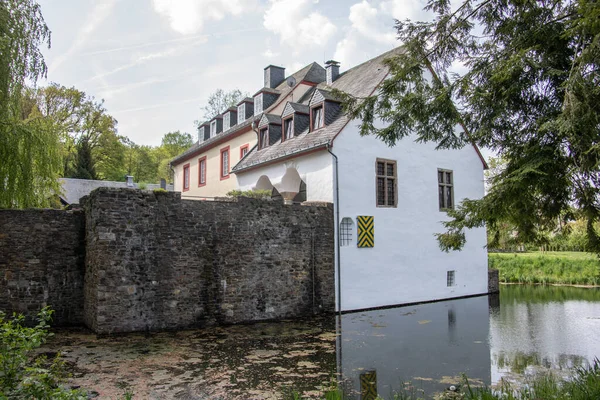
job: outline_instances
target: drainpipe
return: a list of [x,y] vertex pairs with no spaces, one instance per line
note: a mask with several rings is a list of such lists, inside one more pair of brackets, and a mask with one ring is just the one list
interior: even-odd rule
[[335,160],[335,195],[336,225],[334,231],[338,232],[336,239],[337,251],[337,265],[338,285],[337,289],[338,297],[337,295],[338,303],[338,315],[336,319],[336,355],[337,377],[338,383],[341,383],[343,378],[342,355],[342,334],[341,330],[342,326],[341,299],[341,269],[340,234],[339,230],[340,226],[339,221],[339,183],[338,162],[338,158],[331,150],[330,144],[327,144],[326,149],[332,155]]
[[338,233],[336,238],[337,254],[337,265],[338,285],[337,289],[338,295],[338,312],[341,319],[341,262],[339,232],[339,189],[338,158],[335,154],[330,151],[331,147],[329,143],[326,147],[327,151],[334,157],[335,161],[335,199],[336,221],[335,231]]

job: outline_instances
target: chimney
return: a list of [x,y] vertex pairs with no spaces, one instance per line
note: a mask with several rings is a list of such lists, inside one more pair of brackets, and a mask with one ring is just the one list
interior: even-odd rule
[[161,178],[160,183],[160,188],[166,190],[166,180],[163,178]]
[[285,68],[272,65],[268,65],[264,70],[264,87],[271,88],[275,88],[285,80]]
[[338,78],[339,74],[339,62],[332,60],[330,60],[325,63],[326,73],[326,81],[327,85],[330,85]]
[[127,187],[134,187],[133,176],[127,175],[126,178],[126,183]]

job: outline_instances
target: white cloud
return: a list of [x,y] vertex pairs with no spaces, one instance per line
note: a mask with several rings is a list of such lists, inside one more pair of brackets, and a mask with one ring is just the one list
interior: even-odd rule
[[311,0],[270,0],[270,4],[264,15],[264,27],[278,35],[282,44],[286,44],[295,48],[313,46],[324,46],[337,29],[336,26],[325,16],[318,12],[311,9],[314,7],[315,2]]
[[68,59],[75,53],[84,46],[90,36],[102,23],[111,13],[113,8],[117,1],[118,0],[104,0],[96,2],[94,7],[87,16],[80,30],[75,36],[75,40],[66,52],[58,56],[49,66],[49,71],[53,71],[57,69]]
[[427,3],[427,0],[388,0],[383,2],[379,5],[381,10],[396,19],[401,20],[409,19],[413,21],[429,21],[433,15],[423,10]]
[[160,14],[168,18],[172,29],[182,34],[192,34],[201,31],[205,22],[210,20],[219,21],[229,15],[237,16],[252,9],[255,3],[255,0],[229,0],[225,1],[219,0],[153,0],[152,3],[155,11]]
[[393,31],[391,18],[371,5],[368,1],[364,0],[360,3],[358,3],[350,7],[350,12],[349,19],[352,25],[352,28],[365,37],[378,42],[389,44],[393,44],[396,39]]

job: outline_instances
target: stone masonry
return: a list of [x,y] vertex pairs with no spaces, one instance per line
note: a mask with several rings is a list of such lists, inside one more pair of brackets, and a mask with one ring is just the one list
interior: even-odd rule
[[134,190],[101,188],[93,192],[85,202],[86,231],[85,323],[94,330],[102,333],[199,327],[209,324],[228,324],[261,320],[297,317],[325,311],[333,311],[335,307],[333,206],[285,206],[279,202],[244,199],[234,202],[180,200],[180,193],[165,193]]
[[10,314],[14,312],[23,313],[30,317],[34,316],[43,306],[49,305],[55,310],[54,325],[79,325],[83,323],[83,309],[84,251],[84,216],[82,212],[76,211],[48,210],[0,210],[0,310]]
[[331,204],[322,204],[285,206],[281,203],[247,199],[208,202],[181,200],[179,194],[101,187],[82,200],[85,211],[42,210],[0,210],[0,311],[25,313],[30,317],[46,304],[56,310],[54,325],[75,325],[84,323],[98,333],[192,328],[215,324],[228,324],[261,320],[299,317],[335,310],[333,210]]

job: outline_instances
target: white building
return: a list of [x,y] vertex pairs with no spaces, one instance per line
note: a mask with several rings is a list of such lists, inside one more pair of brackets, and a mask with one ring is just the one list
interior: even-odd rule
[[280,114],[263,114],[257,126],[258,143],[233,169],[240,189],[272,189],[287,201],[325,201],[334,203],[337,218],[336,279],[338,309],[346,311],[452,298],[486,293],[488,278],[485,228],[466,231],[467,243],[462,251],[446,253],[440,250],[434,234],[445,231],[440,222],[448,219],[445,210],[464,198],[477,199],[484,195],[484,176],[485,162],[476,147],[468,146],[458,150],[435,150],[435,143],[422,144],[406,137],[394,147],[389,147],[374,136],[360,137],[358,127],[360,121],[351,120],[342,113],[340,104],[330,91],[335,88],[360,97],[371,95],[389,72],[382,61],[394,53],[389,52],[339,74],[339,64],[329,61],[326,66],[327,79],[313,88],[296,103],[288,102]]

